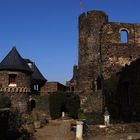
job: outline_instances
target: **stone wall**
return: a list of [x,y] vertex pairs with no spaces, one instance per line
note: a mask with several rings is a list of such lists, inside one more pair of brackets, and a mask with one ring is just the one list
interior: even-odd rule
[[[6,95],[10,98],[12,107],[13,109],[17,109],[22,113],[27,113],[29,111],[28,94],[30,92],[31,80],[31,74],[25,72],[15,71],[0,71],[0,94],[5,95]],[[15,84],[17,85],[11,86],[9,84],[9,74],[15,74],[16,76],[16,80]]]
[[46,82],[41,88],[41,93],[42,97],[44,95],[46,95],[53,92],[63,92],[67,91],[67,89],[68,87],[58,82]]
[[77,90],[78,82],[77,84],[78,80],[78,67],[79,66],[75,65],[73,67],[73,76],[71,80],[66,82],[66,86],[69,87],[69,91],[72,92]]
[[26,87],[30,88],[31,84],[31,78],[30,74],[22,72],[16,71],[18,72],[13,71],[15,72],[11,71],[0,71],[0,75],[1,79],[0,77],[0,83],[1,87],[8,87],[9,83],[9,74],[13,74],[18,75],[16,77],[16,81],[17,87]]
[[[111,22],[103,26],[101,35],[101,50],[103,70],[103,74],[105,79],[107,79],[112,75],[120,71],[122,67],[123,67],[127,64],[128,65],[133,61],[139,58],[140,56],[140,29],[139,31],[140,25],[136,24],[120,23]],[[121,42],[121,31],[126,31],[128,35],[128,42],[125,43]]]
[[43,96],[48,95],[47,88],[47,81],[41,85],[40,86],[40,95]]

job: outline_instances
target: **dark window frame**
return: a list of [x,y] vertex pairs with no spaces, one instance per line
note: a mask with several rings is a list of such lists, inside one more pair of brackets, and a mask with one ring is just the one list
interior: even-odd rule
[[15,74],[9,74],[9,85],[12,84],[16,84],[16,79],[17,75]]

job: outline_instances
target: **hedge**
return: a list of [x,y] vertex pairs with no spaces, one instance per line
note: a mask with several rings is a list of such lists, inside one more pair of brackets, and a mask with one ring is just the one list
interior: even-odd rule
[[49,104],[50,114],[52,119],[56,119],[60,117],[61,117],[63,111],[69,115],[69,116],[73,118],[77,118],[78,116],[78,111],[80,107],[80,101],[79,96],[72,93],[60,92],[62,93],[58,92],[54,92],[56,93],[51,93],[49,99],[50,106]]

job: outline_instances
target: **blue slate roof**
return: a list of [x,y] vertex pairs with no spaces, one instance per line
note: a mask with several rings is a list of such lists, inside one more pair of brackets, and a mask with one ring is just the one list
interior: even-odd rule
[[32,64],[31,68],[30,68],[33,72],[31,76],[33,81],[47,81],[41,73],[40,71],[35,64],[36,63],[34,63],[29,59],[24,59],[24,60],[27,64],[30,63]]
[[32,80],[37,81],[47,81],[41,73],[35,64],[33,64],[33,68],[32,71],[33,69]]
[[32,72],[32,71],[24,60],[20,55],[17,50],[16,47],[13,47],[12,49],[2,61],[0,64],[0,70],[16,70],[23,71]]

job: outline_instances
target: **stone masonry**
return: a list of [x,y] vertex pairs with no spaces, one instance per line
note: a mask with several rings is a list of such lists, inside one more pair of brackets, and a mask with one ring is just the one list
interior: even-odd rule
[[[78,91],[80,95],[82,100],[90,94],[95,94],[97,90],[102,90],[102,85],[103,79],[108,79],[112,75],[118,72],[126,65],[128,65],[133,61],[139,58],[140,58],[140,24],[134,24],[114,22],[110,22],[108,19],[108,15],[105,13],[101,11],[89,11],[89,12],[81,14],[79,17],[79,36],[78,59],[78,65],[76,70],[77,75],[73,77],[72,79],[69,84],[70,86],[74,86],[74,91]],[[127,41],[123,43],[122,38],[123,38],[121,35],[124,31],[126,34]],[[97,100],[99,100],[99,102],[104,101],[103,97]],[[89,101],[85,101],[85,105],[87,102]],[[101,108],[98,110],[102,110]],[[75,77],[77,78],[73,79]]]
[[28,73],[17,71],[0,71],[0,78],[1,76],[0,81],[0,87],[3,88],[9,87],[9,75],[11,74],[15,74],[16,76],[16,80],[17,86],[15,87],[21,87],[25,88],[25,87],[29,89],[30,91],[31,81],[31,77],[30,73]]

